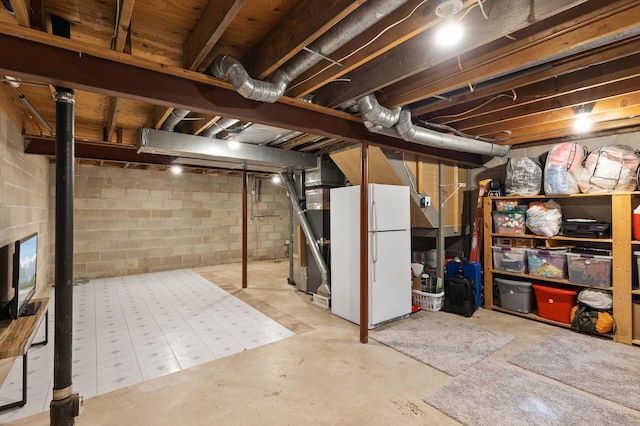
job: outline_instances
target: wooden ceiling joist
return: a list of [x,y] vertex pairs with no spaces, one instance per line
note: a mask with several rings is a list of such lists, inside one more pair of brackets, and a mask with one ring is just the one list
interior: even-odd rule
[[612,46],[603,47],[595,50],[576,55],[556,61],[535,71],[529,71],[520,76],[506,79],[501,83],[494,82],[494,84],[476,87],[474,91],[467,90],[465,94],[451,98],[441,99],[431,98],[428,104],[413,106],[412,115],[428,119],[437,111],[438,115],[451,114],[457,114],[470,109],[481,103],[481,101],[503,93],[507,93],[519,88],[553,78],[553,79],[590,67],[599,66],[608,62],[636,55],[637,47],[640,42],[640,37],[634,37],[616,43]]
[[109,115],[107,118],[107,123],[105,135],[105,141],[111,141],[116,127],[118,117],[122,104],[122,99],[117,97],[111,97],[111,104],[108,111]]
[[183,47],[183,67],[189,70],[196,70],[200,66],[216,43],[244,4],[245,0],[209,0],[196,25]]
[[[351,42],[327,56],[342,67],[323,61],[307,70],[290,85],[287,95],[294,97],[300,97],[308,94],[330,82],[346,74],[367,62],[381,55],[404,42],[430,28],[438,22],[432,4],[426,3],[422,0],[410,0],[365,31],[360,34]],[[402,21],[403,25],[391,31],[398,22]],[[466,0],[465,7],[476,1]],[[363,47],[354,50],[354,46]]]
[[31,0],[11,0],[10,4],[13,9],[14,15],[19,25],[25,27],[30,27],[31,19],[30,21]]
[[115,51],[122,52],[124,51],[130,28],[131,19],[133,12],[135,0],[117,0],[119,3],[120,15],[117,17],[116,34],[114,41],[113,48]]
[[406,105],[434,95],[442,94],[466,86],[470,83],[489,80],[515,68],[524,68],[533,64],[553,60],[553,56],[567,51],[567,46],[584,46],[601,38],[606,35],[614,35],[633,28],[640,19],[640,4],[632,5],[624,0],[611,5],[607,12],[600,10],[588,14],[582,17],[581,24],[577,24],[563,31],[559,28],[550,30],[546,36],[539,35],[518,41],[502,49],[498,49],[489,53],[462,63],[463,70],[452,74],[452,70],[457,66],[457,62],[439,75],[434,75],[432,70],[427,80],[422,79],[425,75],[418,74],[411,82],[385,88],[385,106],[392,107]]
[[[335,83],[318,91],[316,98],[319,104],[331,107],[337,107],[350,100],[359,98],[426,70],[434,66],[456,58],[452,51],[429,47],[434,45],[432,28],[407,41],[345,76],[351,82],[347,84]],[[467,42],[461,54],[468,52],[529,26],[530,0],[513,0],[508,2],[494,2],[491,12],[491,21],[500,25],[493,25],[485,20],[480,11],[474,10],[465,17],[465,27],[469,27],[466,36]],[[555,0],[538,0],[536,4],[536,15],[540,17],[549,16],[583,2],[577,1],[559,3]],[[466,85],[470,81],[474,81],[474,77],[467,77],[463,84],[456,84],[455,88]],[[403,98],[402,105],[393,100],[393,106],[404,105],[411,103]],[[411,78],[410,82],[423,80]],[[385,106],[392,106],[391,102],[386,102]],[[439,91],[432,94],[440,94],[446,91]],[[431,76],[425,81],[433,81]],[[425,52],[420,55],[415,52]]]
[[367,0],[325,0],[312,2],[300,2],[244,59],[245,66],[250,75],[255,78],[262,79],[268,76],[283,64],[334,26]]

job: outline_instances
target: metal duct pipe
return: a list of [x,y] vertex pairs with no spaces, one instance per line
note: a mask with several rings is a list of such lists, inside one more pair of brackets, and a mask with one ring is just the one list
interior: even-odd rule
[[26,97],[22,93],[21,95],[20,93],[19,98],[21,101],[31,112],[41,123],[48,130],[50,134],[54,131],[52,127]]
[[178,123],[188,115],[190,111],[182,109],[173,109],[171,113],[165,120],[161,127],[161,130],[169,131],[173,131]]
[[477,154],[502,157],[508,154],[510,150],[510,146],[506,145],[499,145],[492,143],[469,139],[458,136],[446,134],[414,125],[411,119],[411,113],[408,111],[401,111],[399,121],[395,124],[395,129],[404,140],[424,145],[457,151]]
[[202,132],[201,132],[199,136],[207,137],[209,138],[213,138],[219,133],[225,130],[239,122],[239,119],[226,118],[222,118],[213,124]]
[[298,219],[311,250],[313,256],[319,269],[321,277],[321,284],[318,288],[317,292],[321,296],[329,298],[331,294],[329,283],[329,273],[328,268],[319,248],[317,241],[302,209],[298,200],[297,194],[295,190],[293,182],[289,174],[281,171],[280,175],[285,185],[290,198],[293,209],[298,218]]
[[308,46],[308,51],[301,51],[283,66],[275,72],[270,82],[255,79],[251,78],[242,64],[236,59],[228,55],[221,55],[215,58],[207,72],[220,79],[228,78],[236,90],[245,98],[272,103],[282,97],[289,83],[321,60],[329,55],[406,2],[408,0],[369,0],[331,29]]
[[[367,118],[363,115],[364,125],[372,132],[395,137],[399,137],[407,141],[423,145],[462,152],[494,156],[504,156],[510,151],[510,146],[494,144],[442,133],[414,125],[409,111],[401,111],[396,123],[389,125],[395,115],[394,111],[388,109],[380,105],[374,95],[367,95],[359,100],[358,105],[366,112]],[[367,117],[378,117],[373,121]]]
[[369,95],[362,98],[358,101],[358,108],[362,117],[365,122],[371,122],[384,127],[390,128],[398,121],[401,110],[400,106],[392,110],[383,107],[378,103],[377,98],[373,95]]

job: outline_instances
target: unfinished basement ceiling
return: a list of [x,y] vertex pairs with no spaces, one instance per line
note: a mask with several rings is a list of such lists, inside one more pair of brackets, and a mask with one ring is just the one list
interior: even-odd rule
[[[52,96],[53,84],[76,89],[75,133],[78,158],[124,164],[171,164],[172,157],[136,152],[140,128],[160,129],[172,112],[185,114],[171,130],[177,135],[200,136],[203,144],[221,144],[234,137],[244,143],[311,154],[329,153],[364,140],[383,146],[449,160],[464,165],[481,165],[486,157],[428,146],[367,131],[354,105],[364,96],[373,93],[384,107],[409,110],[416,125],[515,147],[638,131],[640,120],[640,1],[484,0],[441,2],[463,6],[454,16],[466,29],[460,45],[448,48],[436,47],[434,37],[443,20],[434,13],[439,1],[392,0],[232,0],[226,1],[186,0],[170,2],[156,0],[82,1],[12,0],[0,12],[0,73],[23,81],[19,86],[5,81],[4,86],[22,113],[28,152],[52,155],[55,130],[55,104]],[[297,70],[281,97],[273,103],[243,98],[228,81],[214,77],[209,67],[219,55],[229,55],[240,63],[255,82],[269,84],[283,70]],[[50,15],[56,15],[71,23],[71,39],[51,35]],[[593,125],[587,133],[577,134],[573,127],[577,110],[590,109]],[[227,119],[240,120],[209,138],[202,136]]]

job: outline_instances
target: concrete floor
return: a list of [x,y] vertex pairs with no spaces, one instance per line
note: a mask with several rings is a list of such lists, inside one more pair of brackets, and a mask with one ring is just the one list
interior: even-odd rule
[[[295,332],[293,337],[86,400],[84,411],[76,420],[76,425],[283,425],[453,425],[458,423],[423,402],[422,398],[448,382],[452,377],[372,340],[367,344],[359,344],[359,327],[311,304],[311,297],[287,284],[288,262],[256,262],[249,265],[248,289],[240,290],[241,269],[239,264],[215,266],[195,269],[201,275],[250,304]],[[479,309],[468,321],[515,335],[517,339],[492,355],[490,359],[502,363],[536,341],[555,331],[556,327],[506,314]],[[49,412],[12,422],[11,425],[49,425]]]

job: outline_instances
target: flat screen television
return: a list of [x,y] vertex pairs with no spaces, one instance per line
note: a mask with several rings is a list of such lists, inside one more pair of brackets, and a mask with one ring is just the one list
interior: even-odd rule
[[10,310],[12,318],[16,319],[23,314],[29,303],[30,299],[34,296],[36,289],[37,257],[38,243],[38,235],[37,232],[15,242],[15,249],[13,257],[13,263],[12,282],[14,293]]

